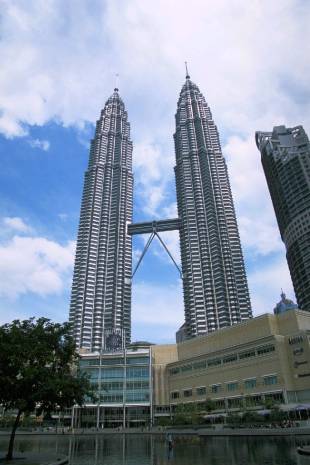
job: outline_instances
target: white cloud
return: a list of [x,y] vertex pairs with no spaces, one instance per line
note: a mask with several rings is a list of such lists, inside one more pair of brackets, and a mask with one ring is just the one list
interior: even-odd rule
[[[153,4],[141,0],[96,2],[91,9],[87,2],[54,0],[36,1],[3,0],[1,53],[2,57],[1,88],[2,130],[7,136],[24,134],[24,124],[43,124],[52,119],[68,124],[83,125],[84,121],[94,121],[104,100],[112,90],[115,71],[120,72],[121,80],[120,85],[133,117],[143,131],[143,137],[171,137],[177,93],[185,74],[183,64],[185,56],[189,59],[190,72],[206,94],[221,126],[232,131],[251,133],[259,126],[268,128],[279,121],[293,125],[302,118],[309,127],[309,60],[304,59],[309,37],[310,7],[308,3],[294,0],[276,0],[271,4],[266,0],[252,2],[219,0],[215,3],[208,0],[194,0],[189,9],[186,0],[159,0]],[[18,60],[12,60],[12,56],[18,56]]]
[[31,232],[32,228],[26,224],[22,218],[18,217],[4,217],[3,219],[3,223],[7,229],[20,232],[27,233]]
[[60,293],[69,286],[74,258],[75,243],[71,241],[65,245],[40,237],[26,237],[14,236],[11,240],[0,245],[0,295],[5,297],[16,298],[21,295],[29,292],[43,296]]
[[157,217],[161,216],[162,210],[166,208],[167,198],[166,199],[168,184],[173,178],[173,169],[174,157],[165,153],[160,146],[149,142],[141,142],[134,145],[134,167],[136,195],[144,212],[151,217]]
[[223,147],[223,152],[227,160],[229,175],[238,218],[238,222],[240,234],[243,246],[252,254],[267,255],[273,252],[283,252],[284,250],[267,186],[260,160],[260,154],[255,145],[254,135],[244,139],[238,136],[233,136],[228,139],[227,144]]
[[60,220],[65,221],[67,220],[69,215],[66,213],[59,213],[58,216]]
[[31,139],[28,141],[29,145],[33,148],[37,148],[40,149],[44,151],[48,151],[50,147],[50,142],[46,140],[35,139]]

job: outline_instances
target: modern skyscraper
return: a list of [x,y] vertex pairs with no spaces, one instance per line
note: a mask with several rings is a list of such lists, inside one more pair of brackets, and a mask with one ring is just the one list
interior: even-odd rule
[[212,118],[211,111],[198,87],[190,79],[188,74],[177,104],[175,141],[176,163],[175,171],[178,211],[180,222],[180,239],[185,311],[185,328],[187,337],[192,337],[234,324],[252,317],[249,294],[234,207],[225,160],[222,154],[217,128]]
[[283,126],[276,126],[272,132],[256,132],[256,144],[261,153],[261,160],[275,211],[282,239],[286,247],[286,254],[292,280],[299,308],[310,311],[310,145],[309,140],[302,126],[287,128]]
[[131,237],[127,235],[127,224],[132,222],[133,197],[132,144],[130,137],[130,127],[124,105],[116,88],[113,94],[107,101],[96,126],[95,136],[91,143],[89,162],[85,176],[73,280],[69,321],[72,325],[72,331],[78,348],[83,348],[94,352],[104,347],[119,348],[122,343],[121,338],[130,343],[131,321],[131,290],[132,244]]

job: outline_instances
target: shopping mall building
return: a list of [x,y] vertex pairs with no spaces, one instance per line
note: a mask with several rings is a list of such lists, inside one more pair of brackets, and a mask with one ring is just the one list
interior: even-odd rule
[[310,406],[310,312],[291,310],[277,315],[265,314],[232,326],[176,344],[162,345],[151,345],[147,343],[135,343],[122,351],[110,353],[81,353],[80,369],[88,374],[97,391],[98,403],[86,402],[83,407],[74,406],[72,418],[72,427],[116,427],[149,426],[157,423],[160,417],[172,415],[177,405],[196,402],[202,415],[208,415],[203,403],[210,399],[214,402],[215,410],[213,414],[225,414],[247,408],[263,410],[267,399],[271,399],[280,404],[282,409],[296,409],[299,405]]

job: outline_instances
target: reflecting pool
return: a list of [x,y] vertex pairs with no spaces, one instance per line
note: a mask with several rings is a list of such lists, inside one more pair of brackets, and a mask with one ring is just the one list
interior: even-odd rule
[[[24,453],[28,452],[49,452],[70,455],[70,465],[182,465],[310,465],[310,457],[301,456],[296,453],[296,446],[310,442],[310,436],[298,437],[213,437],[175,437],[173,450],[169,450],[165,437],[161,435],[127,434],[85,435],[78,436],[46,435],[16,436],[16,451]],[[0,451],[5,450],[9,437],[0,436]]]

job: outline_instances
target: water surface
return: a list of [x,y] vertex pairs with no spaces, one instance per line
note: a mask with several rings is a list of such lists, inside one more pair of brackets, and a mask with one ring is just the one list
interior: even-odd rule
[[[205,437],[200,439],[196,437],[176,437],[173,450],[169,451],[164,436],[154,435],[116,434],[114,435],[83,435],[74,437],[49,435],[17,436],[16,441],[16,451],[25,453],[29,451],[36,452],[49,452],[69,455],[71,465],[220,465],[310,465],[310,457],[299,456],[295,448],[303,443],[310,443],[310,436],[300,437],[216,437]],[[0,441],[0,450],[4,451],[9,438],[1,436]]]

